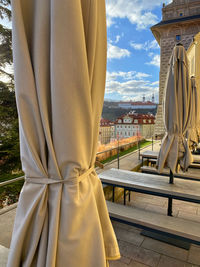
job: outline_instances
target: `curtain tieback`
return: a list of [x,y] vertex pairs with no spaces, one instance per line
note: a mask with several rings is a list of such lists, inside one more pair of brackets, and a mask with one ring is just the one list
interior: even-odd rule
[[90,174],[95,170],[94,166],[92,167],[86,171],[81,175],[80,176],[70,177],[66,179],[61,179],[45,178],[37,178],[27,177],[25,180],[25,182],[29,183],[38,184],[45,184],[43,185],[56,184],[61,183],[74,184],[78,183],[82,181]]

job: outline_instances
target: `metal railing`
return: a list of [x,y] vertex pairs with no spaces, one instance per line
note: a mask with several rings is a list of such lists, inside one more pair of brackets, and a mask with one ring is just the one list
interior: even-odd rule
[[[122,151],[122,148],[128,146],[129,146],[129,148],[135,145],[137,145],[139,154],[139,158],[140,156],[140,142],[144,140],[144,138],[137,138],[139,139],[132,142],[120,145],[119,144],[119,139],[118,142],[118,146],[116,146],[107,150],[102,151],[98,152],[97,151],[96,158],[96,163],[101,164],[98,160],[98,155],[105,153],[108,153],[108,151],[111,157],[112,155],[112,150],[117,150],[117,153],[114,155],[117,155],[117,160],[118,164],[117,165],[119,170],[119,167],[120,151]],[[101,168],[103,168],[102,165]]]
[[21,176],[21,177],[14,178],[0,183],[0,187],[10,184],[14,183],[15,182],[20,181],[25,179],[25,176]]
[[[138,146],[139,158],[140,156],[140,147],[139,143],[143,140],[145,139],[140,139],[140,140],[125,144],[118,146],[120,147],[115,147],[110,149],[98,152],[97,153],[96,155],[98,156],[100,154],[110,152],[115,149],[118,149],[118,151],[122,148],[129,145],[134,145],[134,144]],[[14,178],[0,183],[0,187],[2,187],[16,182],[21,181],[25,179],[25,176],[19,176],[21,177]],[[118,162],[119,160],[119,155],[118,157]],[[152,142],[153,144],[153,140],[152,138]],[[152,147],[153,149],[153,145],[152,143]],[[119,167],[119,162],[118,165]]]
[[[138,140],[137,142],[137,140],[129,143],[128,143],[113,147],[113,148],[106,150],[98,152],[97,153],[96,155],[98,156],[100,154],[109,152],[113,150],[118,149],[119,146],[119,150],[120,149],[126,146],[130,145],[134,144],[132,145],[137,144]],[[143,138],[139,140],[140,141],[145,140]]]

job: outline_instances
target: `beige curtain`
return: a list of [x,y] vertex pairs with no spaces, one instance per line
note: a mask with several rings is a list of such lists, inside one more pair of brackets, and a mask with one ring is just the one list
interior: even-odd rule
[[8,262],[8,267],[28,267],[32,266],[43,267],[101,267],[106,266],[109,259],[116,259],[120,257],[115,235],[108,214],[101,183],[95,172],[94,167],[98,136],[98,129],[104,96],[106,65],[106,31],[105,4],[103,0],[12,0],[13,22],[13,41],[16,93],[20,124],[21,158],[26,181],[21,193],[17,211]]
[[185,135],[189,127],[191,118],[191,90],[188,66],[188,61],[185,49],[182,45],[176,45],[174,48],[170,59],[169,68],[166,80],[165,88],[164,105],[163,107],[165,128],[166,132],[162,142],[157,162],[158,171],[161,172],[165,166],[169,167],[173,173],[177,171],[178,163],[183,168],[181,169],[186,170],[192,161],[192,156]]

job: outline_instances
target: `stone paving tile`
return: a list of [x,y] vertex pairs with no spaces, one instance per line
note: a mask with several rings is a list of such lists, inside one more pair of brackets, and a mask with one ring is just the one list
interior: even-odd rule
[[137,228],[133,227],[135,228],[129,230],[130,232],[134,232],[138,234],[141,234],[142,230],[141,228]]
[[0,267],[6,267],[7,261],[9,250],[9,249],[4,247],[0,245]]
[[124,223],[122,223],[112,220],[112,224],[114,229],[117,228],[121,228],[127,230],[131,229],[132,226],[128,225]]
[[139,247],[130,243],[122,241],[120,241],[118,242],[119,246],[121,255],[122,256],[133,259],[136,257],[139,251]]
[[[132,199],[129,203],[128,199],[128,195],[127,198],[126,205],[129,206],[134,207],[140,209],[146,209],[144,208],[148,205],[147,204],[146,202],[133,201]],[[117,203],[124,204],[124,199],[122,198],[118,200]]]
[[190,207],[191,206],[199,208],[198,207],[200,208],[200,204],[199,203],[195,203],[191,202],[190,203],[186,201],[183,201],[174,199],[173,201],[174,205],[179,205],[184,207],[185,206],[189,206]]
[[175,205],[188,205],[193,206],[200,207],[200,204],[191,202],[191,203],[186,202],[188,201],[183,201],[174,199],[173,201]]
[[200,215],[200,206],[197,211],[197,214]]
[[165,207],[156,206],[151,204],[147,204],[145,210],[154,212],[155,213],[164,214],[162,215],[167,215],[167,208]]
[[130,264],[131,260],[131,259],[127,257],[121,256],[120,261],[123,263],[128,264],[126,265]]
[[138,197],[144,197],[149,199],[153,199],[157,197],[156,196],[148,194],[146,194],[135,192],[131,192],[131,200],[133,200],[133,201]]
[[162,254],[176,258],[181,260],[186,261],[188,253],[188,251],[184,249],[176,247],[160,241],[149,238],[145,238],[144,242],[142,243],[142,247],[148,249],[149,249]]
[[192,206],[188,204],[189,205],[183,204],[184,205],[179,205],[173,204],[173,208],[180,210],[178,211],[182,211],[192,214],[197,214],[197,212],[198,208],[196,206]]
[[128,267],[128,265],[118,260],[116,261],[109,261],[109,267]]
[[139,209],[145,209],[148,204],[143,202],[136,201],[131,200],[131,201],[126,203],[130,206],[132,206]]
[[130,264],[129,263],[128,267],[150,267],[148,265],[138,262],[137,262],[133,260],[132,260]]
[[146,249],[142,248],[140,248],[138,253],[134,259],[135,260],[141,263],[145,264],[149,266],[153,266],[151,267],[157,266],[158,263],[160,258],[160,254],[151,250]]
[[131,243],[137,246],[140,246],[143,241],[144,241],[144,237],[139,234],[140,233],[135,232],[131,232],[121,228],[115,228],[115,231],[117,239],[120,240]]
[[129,226],[131,227],[127,229],[128,231],[133,232],[139,235],[141,234],[142,229],[134,227],[135,226]]
[[174,207],[173,205],[172,216],[177,217],[178,217],[178,214],[179,210],[176,206]]
[[164,207],[166,203],[166,202],[165,198],[162,198],[158,197],[158,199],[154,198],[150,198],[140,197],[138,196],[135,200],[135,202],[141,202],[147,204],[152,204],[158,206]]
[[15,216],[16,212],[16,208],[5,213],[0,215],[0,226],[1,232],[3,228],[3,232],[0,235],[0,245],[4,246],[5,247],[9,248],[11,239],[12,232],[14,221]]
[[159,262],[158,267],[195,267],[194,265],[178,260],[164,255],[162,255]]
[[122,223],[112,221],[112,224],[115,231],[115,227],[117,232],[118,228],[121,228],[128,231],[138,233],[136,234],[140,234],[141,233],[141,229],[137,228],[133,226]]
[[188,262],[193,264],[200,265],[200,246],[194,246],[192,244],[189,251]]
[[198,222],[200,223],[200,215],[193,214],[182,211],[179,211],[178,213],[178,217],[189,220],[193,221]]

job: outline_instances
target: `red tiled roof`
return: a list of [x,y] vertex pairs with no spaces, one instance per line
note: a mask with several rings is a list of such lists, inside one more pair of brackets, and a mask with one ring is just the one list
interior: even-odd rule
[[132,102],[131,105],[157,105],[153,102],[149,101],[144,102],[138,101],[136,102]]
[[118,103],[122,104],[137,105],[156,105],[156,103],[149,101],[141,102],[143,101],[139,101],[131,102],[133,101],[128,102],[124,102],[122,101]]
[[[133,114],[129,114],[123,115],[116,119],[116,122],[115,120],[114,124],[154,124],[155,122],[155,116],[152,114],[139,114],[135,113]],[[124,117],[129,117],[133,119],[133,122],[129,123],[128,122],[124,123],[123,122],[119,123],[118,121],[120,118],[122,121]],[[138,122],[134,122],[134,120],[136,120],[137,118]],[[146,122],[143,122],[144,119],[146,119]],[[151,122],[148,121],[151,119]]]
[[110,121],[106,119],[102,118],[101,117],[100,124],[101,128],[103,126],[107,126],[107,127],[112,125],[113,123]]

